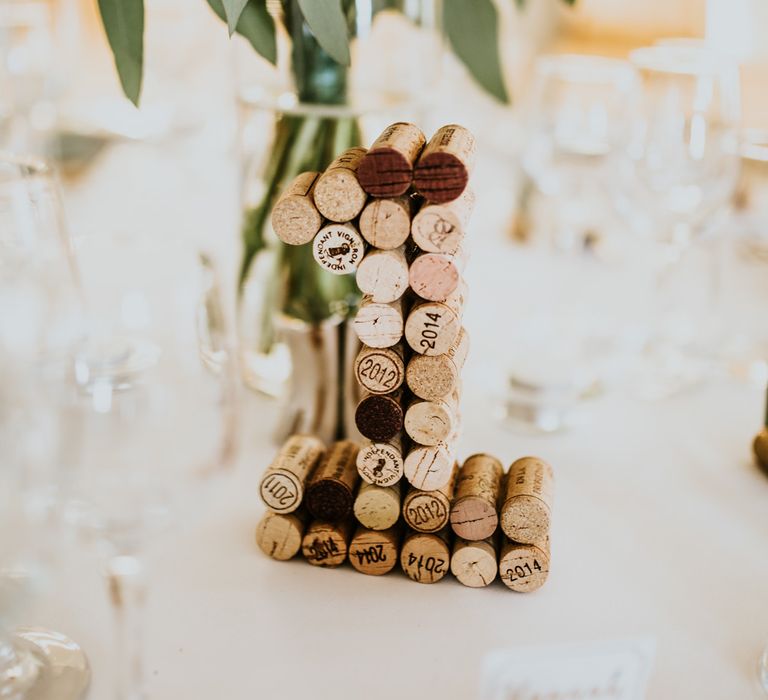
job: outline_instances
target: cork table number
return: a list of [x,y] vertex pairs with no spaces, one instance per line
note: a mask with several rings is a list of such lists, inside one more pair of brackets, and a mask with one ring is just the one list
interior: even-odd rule
[[[476,198],[468,184],[475,162],[475,137],[465,128],[454,123],[441,127],[428,141],[416,125],[400,121],[387,127],[368,149],[357,147],[341,153],[324,172],[301,172],[283,191],[272,211],[272,228],[285,244],[308,246],[317,264],[334,275],[353,275],[361,297],[349,322],[357,337],[349,352],[355,360],[344,380],[355,382],[357,404],[348,408],[363,442],[342,439],[327,446],[310,435],[292,435],[280,448],[259,482],[259,494],[267,510],[256,525],[255,543],[266,556],[284,562],[300,552],[308,563],[325,569],[346,566],[369,576],[403,575],[419,583],[434,584],[451,574],[462,586],[530,593],[544,586],[550,572],[554,472],[549,464],[536,456],[515,460],[506,475],[502,461],[481,451],[460,462],[456,456],[462,428],[462,372],[469,350],[469,334],[462,324],[469,292],[463,275],[471,253],[468,229]],[[756,444],[756,455],[763,460],[763,443]]]

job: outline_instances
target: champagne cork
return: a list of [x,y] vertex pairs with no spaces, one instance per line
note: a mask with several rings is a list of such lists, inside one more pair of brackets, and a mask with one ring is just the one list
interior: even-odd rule
[[350,223],[332,223],[322,227],[315,237],[312,244],[313,257],[322,268],[336,275],[342,275],[351,273],[355,271],[364,254],[364,241],[354,226]]
[[363,445],[358,454],[357,463],[358,472],[363,480],[368,483],[380,486],[391,486],[398,482],[403,475],[404,465],[401,436],[398,434],[388,441],[375,442],[371,441]]
[[359,526],[352,539],[349,548],[349,559],[351,566],[361,573],[369,575],[383,575],[389,573],[397,563],[401,532],[401,528],[396,525],[384,530],[375,530]]
[[458,394],[455,392],[444,400],[431,401],[415,400],[409,405],[404,418],[404,428],[413,441],[422,445],[433,446],[449,439],[451,435],[457,432],[459,425]]
[[450,508],[458,471],[458,465],[456,463],[452,476],[444,486],[434,491],[425,491],[411,487],[403,503],[403,516],[406,523],[414,530],[418,532],[436,532],[443,529],[449,523]]
[[441,355],[431,356],[416,354],[410,359],[406,369],[406,381],[410,390],[419,398],[432,401],[441,399],[457,390],[460,374],[467,356],[469,347],[469,338],[465,329],[461,328],[457,337],[447,352]]
[[413,240],[420,249],[426,252],[451,254],[455,254],[463,242],[467,225],[475,204],[475,195],[471,188],[467,187],[459,198],[445,204],[425,204],[414,217],[411,226],[411,233]]
[[366,192],[377,197],[393,197],[404,194],[411,185],[414,164],[426,141],[425,137],[419,128],[412,124],[403,122],[397,122],[387,127],[372,145],[360,164],[357,173],[359,181]]
[[757,464],[764,472],[768,473],[768,429],[763,429],[755,438],[753,444],[753,450]]
[[269,511],[264,513],[256,528],[255,539],[258,546],[267,556],[277,560],[284,561],[293,558],[301,548],[302,540],[307,522],[307,515],[303,508],[289,514],[280,514]]
[[306,435],[291,435],[283,445],[262,478],[260,485],[260,497],[267,507],[276,512],[284,514],[294,512],[300,505],[303,498],[305,484],[310,473],[323,455],[324,445],[319,439]]
[[323,216],[333,222],[346,222],[356,218],[363,208],[367,199],[366,194],[358,181],[357,173],[360,165],[366,153],[366,148],[356,147],[345,151],[332,162],[325,172],[320,175],[315,185],[313,194],[316,207]]
[[361,213],[359,221],[360,231],[365,240],[373,247],[383,250],[396,249],[407,241],[411,231],[411,217],[414,206],[415,199],[407,194],[393,199],[384,198],[370,200]]
[[373,348],[385,348],[393,346],[401,340],[404,327],[402,299],[386,304],[373,302],[370,297],[363,297],[352,325],[362,343]]
[[440,443],[434,446],[420,446],[412,448],[405,459],[404,466],[404,475],[411,485],[424,491],[432,491],[442,488],[450,480],[455,461],[453,443]]
[[355,422],[359,431],[364,437],[377,442],[385,442],[393,438],[402,430],[404,413],[401,403],[402,399],[402,391],[387,395],[366,394],[358,405],[355,415]]
[[436,533],[426,533],[410,532],[404,539],[400,554],[400,560],[401,568],[408,577],[416,582],[428,584],[438,582],[448,573],[450,566],[450,531],[446,528]]
[[542,541],[547,537],[550,526],[553,489],[553,471],[550,465],[535,457],[525,457],[518,460],[511,465],[506,482],[500,514],[501,526],[504,533],[518,543],[531,544]]
[[332,444],[312,474],[307,484],[306,493],[307,508],[316,519],[332,522],[337,522],[348,517],[352,511],[355,493],[360,478],[355,465],[359,447],[351,440],[343,440]]
[[315,205],[312,196],[312,190],[319,176],[318,172],[305,172],[298,175],[289,185],[274,205],[271,216],[272,227],[279,239],[283,242],[290,245],[300,245],[308,243],[314,238],[322,225],[322,217]]
[[409,282],[409,266],[405,254],[404,246],[391,250],[372,249],[367,253],[357,267],[356,278],[357,285],[362,293],[370,296],[375,303],[389,303],[398,300],[408,288]]
[[497,510],[503,473],[503,465],[495,458],[486,454],[475,454],[467,459],[460,470],[450,517],[451,526],[455,534],[467,540],[482,540],[488,538],[496,531],[498,524]]
[[504,584],[512,590],[518,592],[531,592],[541,587],[545,582],[549,573],[550,549],[548,537],[542,542],[534,544],[521,544],[504,538],[499,559],[499,575]]
[[358,494],[354,504],[354,514],[357,520],[366,528],[373,530],[384,530],[393,526],[399,519],[401,504],[401,482],[399,481],[390,486],[380,486],[364,482],[360,486]]
[[441,355],[448,352],[458,337],[461,330],[461,318],[454,309],[442,302],[424,302],[413,307],[405,323],[404,335],[409,345],[415,352],[430,356]]
[[411,263],[409,270],[409,283],[414,292],[423,299],[434,301],[445,301],[460,286],[462,278],[461,274],[466,264],[467,256],[465,248],[460,247],[454,255],[439,253],[423,253],[417,256]]
[[318,566],[332,568],[341,565],[347,557],[348,549],[353,527],[352,519],[348,519],[337,523],[329,523],[317,520],[310,523],[302,540],[302,554],[310,564]]
[[459,582],[468,587],[478,588],[487,586],[495,580],[498,570],[496,538],[492,536],[486,539],[474,541],[456,537],[454,544],[450,567],[453,574]]
[[405,377],[404,354],[402,344],[397,344],[389,348],[372,348],[363,346],[357,356],[354,366],[354,371],[357,381],[364,389],[373,394],[383,394],[392,392],[400,388]]
[[465,189],[474,164],[475,154],[475,138],[466,128],[452,124],[441,127],[430,140],[422,152],[415,166],[413,179],[416,190],[430,202],[443,203],[451,201],[459,197]]

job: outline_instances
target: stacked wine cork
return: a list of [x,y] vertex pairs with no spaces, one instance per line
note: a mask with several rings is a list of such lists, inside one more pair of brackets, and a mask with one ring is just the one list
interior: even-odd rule
[[[272,210],[272,225],[279,238],[290,245],[312,244],[314,259],[333,274],[353,274],[363,296],[352,324],[362,344],[353,369],[363,394],[355,412],[355,425],[365,440],[359,449],[335,443],[309,477],[305,507],[314,522],[294,516],[290,530],[305,525],[303,552],[310,562],[326,566],[339,565],[347,555],[354,567],[366,573],[381,574],[391,570],[397,557],[409,578],[426,584],[442,579],[449,570],[466,586],[488,585],[497,575],[513,590],[534,590],[547,578],[549,554],[548,519],[551,496],[551,469],[538,459],[518,460],[504,481],[502,463],[486,455],[474,455],[459,469],[454,449],[460,432],[460,375],[468,350],[468,336],[461,323],[467,291],[462,275],[468,258],[465,231],[475,200],[467,184],[474,164],[475,142],[471,132],[456,124],[441,127],[428,142],[417,126],[399,121],[386,128],[369,149],[353,148],[341,154],[323,173],[302,173],[289,186]],[[274,532],[280,511],[267,500],[274,477],[272,466],[262,485],[262,498],[274,511],[256,534],[263,549],[272,556]],[[353,451],[355,474],[348,462]]]
[[368,149],[352,148],[338,156],[323,173],[302,173],[291,183],[275,205],[271,220],[278,238],[291,245],[312,244],[314,259],[331,274],[354,274],[363,297],[352,324],[362,344],[353,369],[362,393],[355,414],[355,425],[365,440],[356,463],[362,480],[378,489],[390,489],[404,476],[413,488],[436,493],[449,485],[455,464],[455,446],[460,430],[460,372],[468,351],[468,336],[461,323],[467,289],[461,276],[468,256],[463,237],[475,200],[467,185],[474,162],[475,140],[471,133],[459,125],[442,126],[428,142],[420,129],[413,124],[398,122],[387,127]]
[[485,453],[470,456],[460,468],[455,464],[448,482],[438,490],[424,491],[411,487],[403,499],[400,480],[385,488],[360,479],[356,466],[358,446],[349,440],[333,443],[327,450],[315,437],[294,435],[284,444],[261,478],[260,495],[268,509],[257,526],[256,540],[260,548],[272,558],[286,561],[301,551],[308,563],[323,567],[336,567],[348,560],[352,567],[363,574],[382,575],[391,572],[397,564],[410,579],[422,583],[435,583],[451,572],[460,583],[473,588],[489,586],[497,577],[513,592],[532,592],[548,580],[550,555],[549,538],[554,473],[548,463],[531,456],[514,461],[506,475],[499,460]]

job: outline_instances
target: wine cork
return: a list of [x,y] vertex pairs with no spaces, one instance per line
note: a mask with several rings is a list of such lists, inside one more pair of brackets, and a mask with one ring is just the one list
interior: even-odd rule
[[337,523],[330,523],[317,520],[310,523],[302,540],[302,554],[310,564],[318,566],[332,568],[341,565],[347,557],[353,526],[352,520],[348,519]]
[[355,490],[359,481],[356,463],[358,448],[357,444],[349,440],[343,440],[332,444],[312,474],[307,484],[306,493],[307,508],[316,519],[332,522],[336,522],[346,518],[351,514],[354,502]]
[[400,388],[405,376],[404,353],[402,344],[397,344],[389,348],[372,348],[363,346],[357,356],[354,366],[354,371],[357,381],[364,389],[373,394],[383,394],[392,392]]
[[432,491],[424,491],[411,486],[403,503],[403,516],[406,523],[414,530],[418,532],[436,532],[443,529],[449,523],[450,508],[458,471],[458,464],[456,464],[450,479],[442,488]]
[[401,504],[401,482],[399,481],[390,486],[380,486],[364,482],[360,486],[358,494],[354,504],[354,514],[357,520],[366,528],[373,530],[384,530],[393,526],[399,519]]
[[255,540],[260,549],[268,556],[277,560],[284,561],[293,558],[301,548],[302,540],[307,522],[307,515],[303,508],[289,514],[280,514],[269,511],[265,512],[258,524],[255,533]]
[[432,491],[442,488],[450,479],[455,462],[452,443],[440,443],[434,446],[418,446],[411,449],[405,459],[404,464],[404,475],[411,485],[424,491]]
[[322,217],[315,205],[312,196],[313,188],[319,176],[318,172],[303,172],[294,179],[282,194],[272,209],[271,222],[276,235],[283,242],[290,245],[300,245],[308,243],[314,238],[322,225]]
[[352,325],[362,343],[373,348],[385,348],[393,346],[402,339],[404,326],[402,299],[387,304],[374,302],[370,297],[363,297]]
[[545,582],[549,573],[550,551],[549,538],[540,543],[530,544],[521,544],[504,538],[499,559],[499,575],[504,584],[512,590],[518,592],[531,592],[541,587]]
[[413,307],[405,323],[404,334],[409,345],[415,352],[430,356],[441,355],[447,353],[458,337],[461,330],[461,316],[447,304],[442,302],[423,302]]
[[454,342],[445,354],[433,356],[415,354],[410,360],[406,368],[406,381],[409,388],[417,397],[426,400],[439,400],[457,390],[459,379],[469,348],[469,338],[465,329],[461,328]]
[[450,531],[446,528],[436,533],[426,533],[410,532],[404,539],[400,554],[400,560],[401,568],[408,577],[416,582],[428,584],[438,582],[448,573],[450,566]]
[[492,536],[486,539],[474,541],[456,537],[454,544],[450,567],[453,574],[459,582],[468,587],[478,588],[487,586],[495,580],[498,569],[496,538]]
[[768,473],[768,429],[763,429],[755,438],[753,444],[753,450],[756,461],[758,465],[764,472]]
[[467,540],[482,540],[488,538],[496,531],[498,524],[497,510],[503,473],[503,466],[499,460],[487,454],[474,454],[465,461],[458,475],[458,481],[451,510],[450,521],[454,533]]
[[459,286],[462,279],[461,275],[466,263],[467,258],[466,249],[461,246],[455,254],[431,253],[423,253],[414,258],[410,265],[409,272],[409,283],[414,292],[422,298],[432,301],[445,301]]
[[450,438],[459,428],[458,395],[455,391],[452,395],[443,400],[431,401],[415,400],[409,405],[404,418],[404,426],[407,433],[414,442],[424,445],[433,446]]
[[452,254],[456,253],[463,242],[467,225],[475,204],[476,197],[472,189],[467,187],[459,198],[445,204],[425,204],[414,217],[411,226],[411,233],[413,240],[420,249],[426,252]]
[[400,298],[408,288],[409,282],[409,266],[405,254],[404,246],[391,250],[381,250],[375,249],[368,252],[358,266],[356,274],[357,286],[363,294],[369,295],[375,303],[390,303]]
[[384,530],[373,530],[359,525],[349,545],[349,559],[351,566],[361,573],[369,575],[383,575],[389,573],[397,563],[400,539],[402,529],[396,525]]
[[355,271],[364,254],[364,241],[354,226],[350,223],[332,223],[322,227],[315,237],[312,244],[313,257],[322,268],[336,275],[342,275],[351,273]]
[[319,177],[315,185],[313,194],[316,207],[323,216],[334,222],[347,222],[358,216],[364,207],[367,198],[365,192],[358,181],[357,174],[361,163],[366,153],[366,148],[356,147],[347,150],[337,157]]
[[357,175],[360,183],[365,191],[376,197],[392,197],[404,194],[411,185],[414,164],[426,141],[425,137],[419,128],[412,124],[403,122],[397,122],[387,127],[371,146],[358,168]]
[[358,472],[363,480],[368,483],[380,486],[391,486],[398,482],[403,475],[404,465],[401,436],[398,434],[388,441],[370,442],[363,445],[358,454],[357,463]]
[[550,465],[535,457],[524,457],[513,463],[507,476],[500,516],[502,531],[511,539],[519,543],[530,544],[542,541],[547,537],[550,526],[553,489],[553,471]]
[[310,473],[323,455],[324,445],[319,439],[306,435],[291,435],[280,449],[277,455],[266,471],[260,483],[260,497],[267,507],[276,512],[285,514],[295,511],[302,502],[305,484]]
[[443,203],[451,201],[459,197],[465,189],[475,161],[475,137],[466,129],[460,125],[450,124],[440,128],[430,140],[422,152],[416,164],[413,177],[414,185],[418,192],[430,202]]
[[364,238],[371,246],[383,250],[395,249],[404,244],[407,240],[411,232],[411,217],[414,206],[415,199],[407,194],[396,198],[384,198],[370,200],[361,213],[359,221],[360,232]]
[[364,437],[377,442],[385,442],[396,436],[403,428],[404,411],[401,404],[403,392],[399,391],[389,395],[366,394],[358,405],[355,415],[355,422],[359,431]]

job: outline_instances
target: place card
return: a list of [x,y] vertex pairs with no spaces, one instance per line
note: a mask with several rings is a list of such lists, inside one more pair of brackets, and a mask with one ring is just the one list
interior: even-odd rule
[[531,647],[491,651],[484,659],[481,681],[481,700],[590,700],[643,700],[655,655],[655,640],[646,638],[585,644]]

